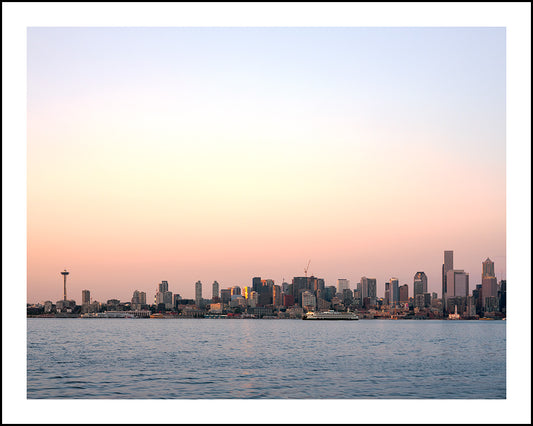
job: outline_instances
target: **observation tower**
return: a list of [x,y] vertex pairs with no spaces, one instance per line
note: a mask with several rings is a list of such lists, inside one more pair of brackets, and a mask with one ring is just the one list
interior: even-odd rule
[[66,269],[60,273],[63,275],[64,281],[64,301],[68,300],[67,299],[67,294],[66,285],[67,275],[69,275],[69,273]]

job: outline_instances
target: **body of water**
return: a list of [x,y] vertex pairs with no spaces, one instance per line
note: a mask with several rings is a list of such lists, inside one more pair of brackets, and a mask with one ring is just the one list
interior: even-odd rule
[[341,321],[264,320],[244,319],[76,319],[28,318],[27,398],[115,398],[246,399],[255,398],[278,399],[402,399],[406,398],[459,399],[501,399],[506,397],[506,324],[502,321],[373,320]]

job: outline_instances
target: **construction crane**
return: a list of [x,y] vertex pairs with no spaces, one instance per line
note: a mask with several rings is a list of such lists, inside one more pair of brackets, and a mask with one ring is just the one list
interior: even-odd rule
[[305,276],[307,279],[307,274],[310,262],[310,261],[309,259],[307,266],[304,270]]

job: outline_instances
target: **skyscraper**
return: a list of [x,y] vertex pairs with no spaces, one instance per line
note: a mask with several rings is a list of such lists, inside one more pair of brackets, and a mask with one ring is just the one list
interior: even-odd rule
[[338,279],[337,282],[337,292],[341,294],[343,294],[343,290],[345,289],[349,289],[350,288],[349,285],[350,284],[348,279]]
[[166,281],[162,281],[158,286],[158,291],[162,293],[168,291],[168,282]]
[[492,276],[488,276],[483,278],[482,283],[482,287],[481,291],[482,297],[482,305],[485,309],[487,305],[487,298],[497,298],[497,292],[498,294],[497,285],[497,278]]
[[[414,277],[414,297],[416,297],[416,294],[420,294],[427,293],[427,277],[425,273],[423,272],[417,272]],[[420,290],[421,291],[417,291],[417,287]],[[417,285],[419,282],[418,287]]]
[[361,295],[362,299],[366,298],[367,297],[372,298],[376,298],[377,297],[376,292],[376,287],[377,287],[375,278],[371,278],[363,277],[361,279]]
[[82,290],[82,305],[86,305],[90,304],[90,291],[88,290]]
[[384,303],[385,305],[389,305],[391,302],[391,295],[390,286],[391,286],[390,282],[386,282],[385,284]]
[[219,297],[219,283],[215,280],[212,285],[212,298],[214,299]]
[[252,290],[258,293],[260,292],[262,286],[262,282],[261,277],[253,277],[252,282]]
[[409,297],[408,286],[409,285],[405,284],[399,287],[399,302],[402,303],[406,303],[409,301]]
[[277,285],[274,285],[273,288],[273,305],[276,307],[280,306],[282,303],[282,293],[281,286]]
[[444,301],[451,297],[467,297],[469,292],[469,274],[464,272],[464,270],[449,270],[447,273],[447,291],[443,300]]
[[487,298],[496,298],[498,294],[498,288],[497,279],[494,273],[494,263],[488,257],[482,264],[482,307],[485,309],[487,306]]
[[444,251],[444,262],[442,266],[442,294],[443,308],[446,309],[446,298],[445,296],[448,290],[447,287],[447,275],[448,271],[453,270],[453,251]]
[[399,296],[399,281],[397,278],[393,277],[389,279],[390,287],[390,303],[394,305],[394,304],[398,303],[400,299]]
[[494,268],[494,262],[489,259],[491,258],[487,258],[483,263],[482,261],[482,280],[486,277],[495,277]]
[[195,301],[196,305],[201,305],[202,299],[202,285],[201,281],[197,281],[195,284]]

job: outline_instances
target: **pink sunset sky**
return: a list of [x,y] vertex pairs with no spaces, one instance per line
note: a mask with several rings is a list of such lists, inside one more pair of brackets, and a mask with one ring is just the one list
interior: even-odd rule
[[221,288],[250,285],[253,276],[273,279],[277,284],[302,275],[310,258],[309,273],[325,279],[327,285],[336,285],[338,278],[348,278],[353,289],[362,276],[377,278],[379,297],[391,276],[412,287],[416,271],[427,273],[429,291],[441,294],[441,268],[444,250],[454,250],[454,267],[470,273],[470,291],[481,281],[481,261],[492,258],[498,279],[506,277],[506,158],[505,121],[506,31],[502,28],[48,28],[28,28],[27,203],[27,302],[60,301],[63,291],[62,269],[69,269],[68,296],[80,303],[82,290],[89,289],[93,300],[130,300],[134,290],[145,291],[151,303],[158,283],[167,279],[170,291],[192,299],[196,280],[204,284],[203,297],[211,298],[211,283],[217,279]]

